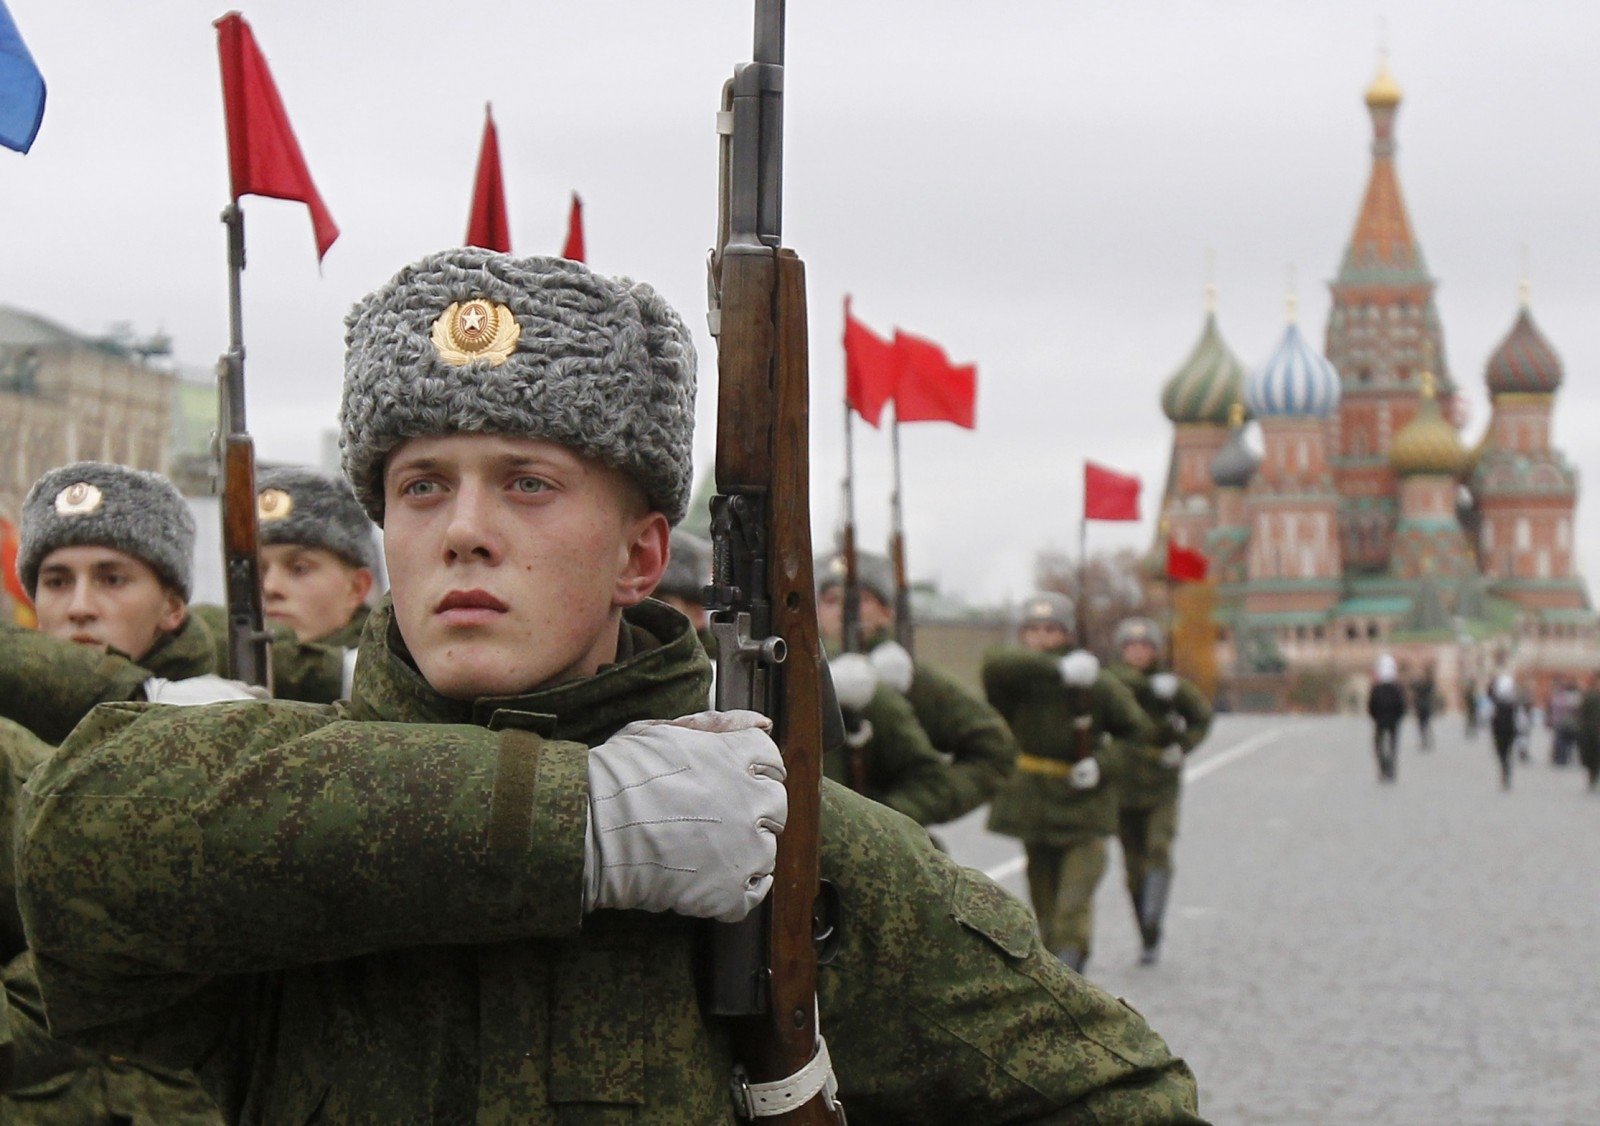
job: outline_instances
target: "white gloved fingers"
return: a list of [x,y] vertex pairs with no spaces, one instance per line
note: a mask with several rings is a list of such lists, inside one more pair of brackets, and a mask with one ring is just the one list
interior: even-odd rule
[[769,873],[763,876],[757,877],[748,885],[736,905],[713,917],[717,922],[730,923],[740,922],[759,906],[769,894],[774,881],[773,875]]
[[1059,667],[1063,682],[1070,687],[1088,687],[1093,685],[1099,676],[1100,664],[1097,658],[1088,650],[1078,649],[1060,658]]
[[157,677],[148,678],[142,685],[145,699],[150,702],[178,706],[199,706],[221,702],[270,699],[267,689],[211,674],[204,674],[196,677],[173,680]]
[[1171,744],[1163,749],[1160,761],[1161,765],[1169,769],[1176,769],[1182,766],[1185,755],[1183,749],[1176,744]]
[[841,707],[859,711],[867,706],[877,690],[880,678],[878,669],[874,667],[874,662],[864,655],[857,653],[846,653],[830,659],[829,666],[836,697]]
[[878,645],[869,656],[882,681],[903,695],[908,691],[915,677],[915,665],[911,654],[897,642],[891,640]]
[[724,711],[708,710],[668,720],[646,720],[629,726],[667,725],[710,733],[728,733],[750,729],[771,730],[772,720],[761,713],[749,710],[732,710]]
[[1099,784],[1101,777],[1100,765],[1094,757],[1087,757],[1075,763],[1070,772],[1069,777],[1070,784],[1075,788],[1083,790],[1091,789]]

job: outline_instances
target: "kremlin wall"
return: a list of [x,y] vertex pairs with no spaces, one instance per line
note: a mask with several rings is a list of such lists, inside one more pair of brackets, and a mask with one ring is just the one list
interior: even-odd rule
[[[1402,93],[1385,65],[1365,95],[1373,130],[1371,175],[1336,279],[1321,353],[1305,335],[1290,298],[1287,326],[1266,363],[1252,372],[1234,354],[1219,332],[1212,293],[1199,341],[1163,389],[1161,406],[1175,428],[1158,541],[1204,552],[1211,564],[1205,597],[1195,602],[1215,623],[1214,677],[1233,706],[1265,709],[1291,702],[1293,681],[1316,679],[1336,704],[1363,696],[1377,654],[1391,652],[1415,672],[1431,664],[1444,700],[1456,707],[1468,679],[1480,685],[1502,667],[1518,673],[1539,698],[1556,676],[1585,677],[1600,664],[1600,628],[1574,561],[1575,470],[1550,443],[1550,419],[1564,375],[1557,353],[1535,324],[1526,287],[1508,333],[1482,367],[1492,407],[1488,428],[1476,444],[1464,442],[1456,423],[1456,396],[1429,274],[1402,198],[1395,162],[1395,123]],[[1245,441],[1247,420],[1258,427],[1260,455]]]

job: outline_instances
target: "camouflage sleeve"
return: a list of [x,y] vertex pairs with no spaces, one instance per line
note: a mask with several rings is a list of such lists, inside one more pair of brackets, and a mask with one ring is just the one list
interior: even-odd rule
[[275,638],[272,646],[273,694],[276,699],[325,704],[333,703],[344,696],[344,651],[342,647],[312,642],[300,642],[291,633]]
[[10,1089],[30,1087],[60,1075],[93,1064],[95,1056],[50,1037],[32,956],[24,951],[5,966],[3,975],[5,1008],[13,1062]]
[[52,745],[60,743],[97,703],[132,700],[150,673],[130,660],[34,631],[6,625],[0,627],[0,715],[23,725],[41,739]]
[[1067,969],[1043,948],[1029,909],[982,875],[944,858],[910,823],[835,787],[824,786],[823,876],[838,885],[842,905],[839,948],[818,973],[822,1028],[841,1083],[841,1096],[852,1120],[896,1122],[1198,1124],[1194,1076],[1134,1010]]
[[1011,715],[1019,701],[1031,693],[1060,684],[1059,664],[1056,659],[1016,647],[1001,647],[990,651],[984,658],[981,675],[986,701],[1003,716]]
[[945,818],[945,813],[954,803],[954,782],[949,765],[935,749],[917,720],[909,702],[893,689],[881,684],[862,714],[872,724],[872,736],[867,748],[873,799],[925,826]]
[[1150,746],[1157,738],[1156,726],[1125,683],[1108,672],[1102,672],[1094,686],[1094,705],[1100,725],[1113,739],[1135,746]]
[[399,948],[575,934],[580,927],[587,799],[586,747],[517,731],[496,732],[473,726],[355,722],[339,719],[337,709],[282,703],[245,703],[189,709],[127,704],[98,708],[29,780],[20,807],[16,857],[19,903],[55,1029],[104,1022],[126,998],[192,992],[214,975],[252,973]]
[[948,675],[919,663],[907,697],[917,718],[937,752],[950,756],[952,801],[937,820],[948,822],[990,800],[1000,783],[1014,771],[1018,749],[1012,733],[997,710],[971,694]]
[[1191,682],[1185,680],[1180,682],[1180,688],[1174,703],[1176,710],[1183,716],[1186,726],[1179,743],[1186,752],[1195,749],[1208,735],[1213,717],[1212,709],[1198,688]]

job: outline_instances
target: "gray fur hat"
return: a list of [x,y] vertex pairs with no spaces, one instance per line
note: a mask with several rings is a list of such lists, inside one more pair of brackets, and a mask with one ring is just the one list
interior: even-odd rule
[[408,438],[470,431],[527,436],[554,441],[624,472],[642,487],[650,503],[675,524],[685,515],[691,486],[696,358],[690,335],[675,310],[649,285],[595,274],[579,263],[557,258],[517,258],[476,247],[439,252],[401,270],[391,281],[358,303],[347,318],[345,378],[340,416],[343,469],[361,503],[376,523],[383,524],[383,473],[387,456]]
[[675,528],[671,531],[669,562],[655,591],[656,595],[670,595],[694,602],[701,601],[703,591],[711,579],[711,546],[707,541],[680,528]]
[[1075,608],[1071,598],[1057,592],[1045,591],[1031,594],[1022,605],[1018,625],[1044,624],[1055,623],[1070,633],[1076,630]]
[[347,482],[303,467],[282,467],[262,471],[257,477],[259,536],[261,545],[289,544],[326,549],[355,567],[374,568],[376,555],[372,524]]
[[[892,566],[888,557],[859,550],[856,554],[858,582],[863,592],[870,593],[886,606],[892,606],[894,595],[894,578]],[[819,557],[814,564],[816,584],[819,593],[842,584],[846,576],[846,562],[842,553]]]
[[19,575],[30,598],[36,595],[40,565],[49,554],[60,548],[90,545],[117,549],[146,563],[187,601],[191,593],[195,524],[192,513],[175,487],[162,475],[115,464],[85,461],[50,470],[37,480],[23,503],[20,525]]
[[1151,645],[1159,650],[1164,642],[1162,630],[1156,622],[1146,617],[1131,617],[1122,620],[1115,629],[1113,644],[1119,650],[1130,643],[1143,642]]

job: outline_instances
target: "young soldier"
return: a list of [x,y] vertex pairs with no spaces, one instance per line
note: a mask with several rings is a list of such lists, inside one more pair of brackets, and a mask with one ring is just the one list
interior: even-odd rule
[[1109,671],[1129,689],[1156,729],[1153,740],[1130,745],[1119,791],[1118,832],[1122,847],[1127,885],[1142,938],[1141,965],[1153,965],[1158,961],[1164,914],[1173,872],[1172,849],[1176,837],[1183,761],[1206,738],[1212,719],[1211,709],[1197,688],[1160,665],[1163,636],[1155,622],[1143,617],[1126,619],[1118,625],[1113,641],[1121,658]]
[[49,471],[35,483],[22,505],[18,575],[36,606],[38,630],[0,626],[0,714],[21,724],[47,743],[58,743],[96,703],[135,699],[183,702],[240,697],[240,690],[214,675],[213,645],[207,627],[187,611],[194,538],[194,521],[177,490],[160,475],[106,463],[79,462]]
[[[950,796],[942,809],[932,810],[925,824],[953,820],[991,799],[1001,782],[1015,770],[1017,744],[998,713],[946,674],[924,662],[914,661],[906,649],[893,640],[892,571],[887,558],[870,553],[857,553],[862,644],[884,684],[905,697],[933,749],[948,759]],[[831,651],[842,645],[844,560],[841,555],[817,560],[819,626]]]
[[983,678],[988,699],[1014,731],[1021,750],[1017,774],[1000,788],[989,816],[989,830],[1023,840],[1027,856],[1029,889],[1043,942],[1063,962],[1081,972],[1091,949],[1093,895],[1106,867],[1105,838],[1117,831],[1117,780],[1124,754],[1122,744],[1144,744],[1154,739],[1155,729],[1124,684],[1102,671],[1092,653],[1072,649],[1075,615],[1071,601],[1058,593],[1041,592],[1025,601],[1018,636],[1021,646],[993,650],[984,661]]
[[[53,1031],[90,1045],[194,1066],[234,1122],[730,1122],[735,1029],[701,1012],[694,973],[705,918],[739,919],[764,898],[786,809],[780,756],[754,713],[703,713],[709,667],[686,619],[649,599],[689,493],[695,355],[683,323],[653,290],[555,259],[517,259],[471,248],[448,251],[409,266],[352,312],[341,423],[346,474],[384,536],[391,591],[366,632],[347,708],[262,702],[189,710],[118,704],[100,709],[29,782],[17,845],[20,898]],[[1195,1121],[1192,1077],[1133,1011],[1059,967],[1032,938],[1025,910],[987,881],[946,861],[909,820],[824,783],[822,873],[840,889],[839,950],[820,971],[820,1017],[847,1105],[862,1122]]]

